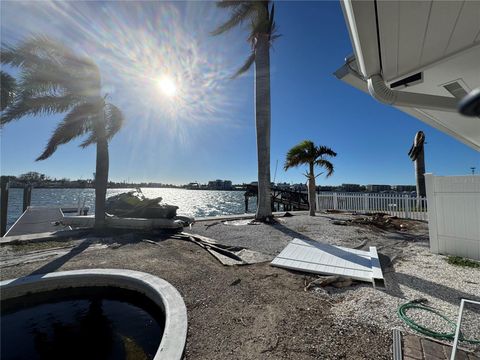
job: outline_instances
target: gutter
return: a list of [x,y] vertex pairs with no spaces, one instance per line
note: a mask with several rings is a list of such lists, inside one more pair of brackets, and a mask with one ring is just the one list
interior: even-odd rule
[[404,107],[457,112],[458,99],[452,97],[448,97],[392,90],[385,82],[382,75],[381,52],[379,40],[379,30],[377,8],[377,0],[362,1],[348,0],[342,0],[341,5],[344,15],[355,55],[347,58],[343,69],[339,69],[335,74],[338,78],[342,78],[349,73],[368,85],[368,91],[370,95],[380,102],[389,105]]
[[[459,99],[448,97],[418,93],[405,92],[401,91],[393,90],[387,85],[380,74],[375,74],[366,79],[357,69],[356,57],[350,56],[345,59],[345,64],[333,74],[338,78],[345,81],[345,77],[350,76],[351,80],[346,82],[368,93],[378,101],[384,104],[401,107],[456,112],[458,108]],[[351,81],[356,78],[358,81]]]
[[457,98],[425,94],[396,91],[389,88],[385,83],[381,75],[379,74],[371,75],[367,80],[369,94],[380,102],[385,104],[397,106],[417,108],[435,110],[457,112],[458,102]]

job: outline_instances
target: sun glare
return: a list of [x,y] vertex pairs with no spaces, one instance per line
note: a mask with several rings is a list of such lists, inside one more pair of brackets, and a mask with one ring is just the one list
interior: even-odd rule
[[174,97],[177,93],[178,90],[177,85],[172,77],[167,75],[162,75],[157,81],[158,88],[160,89],[162,93],[168,97]]

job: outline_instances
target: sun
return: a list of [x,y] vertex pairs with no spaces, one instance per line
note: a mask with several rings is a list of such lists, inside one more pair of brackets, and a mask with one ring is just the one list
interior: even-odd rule
[[157,81],[157,85],[160,90],[165,96],[169,97],[173,97],[177,94],[178,90],[178,89],[177,85],[175,81],[171,76],[167,75],[163,75],[159,77]]

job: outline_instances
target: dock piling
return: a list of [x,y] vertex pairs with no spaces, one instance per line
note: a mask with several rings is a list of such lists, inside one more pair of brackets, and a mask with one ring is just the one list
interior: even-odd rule
[[0,182],[1,182],[1,201],[0,222],[0,237],[2,237],[6,232],[8,207],[9,187],[9,182],[6,178],[2,178]]
[[25,186],[23,190],[23,211],[24,213],[29,206],[30,206],[31,202],[32,185],[29,184]]

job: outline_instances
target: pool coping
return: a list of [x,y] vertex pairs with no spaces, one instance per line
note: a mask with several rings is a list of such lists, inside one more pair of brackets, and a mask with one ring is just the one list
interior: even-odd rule
[[0,282],[1,300],[9,299],[33,293],[73,287],[94,286],[112,286],[140,292],[161,307],[165,314],[165,326],[163,336],[153,360],[161,360],[166,359],[171,360],[182,359],[186,341],[188,323],[186,306],[180,293],[168,282],[156,276],[144,272],[122,269],[81,269],[79,270],[65,271],[21,277]]

